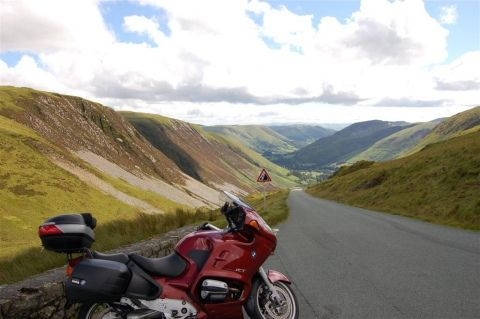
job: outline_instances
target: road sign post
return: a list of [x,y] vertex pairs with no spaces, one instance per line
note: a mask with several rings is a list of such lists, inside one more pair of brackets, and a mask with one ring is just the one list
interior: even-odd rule
[[272,181],[268,173],[264,167],[257,179],[257,182],[262,183],[263,189],[263,203],[264,213],[266,210],[266,191],[265,184]]

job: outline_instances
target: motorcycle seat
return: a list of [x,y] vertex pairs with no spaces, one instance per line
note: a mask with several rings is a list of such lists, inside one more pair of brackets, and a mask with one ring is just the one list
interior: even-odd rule
[[129,257],[124,253],[110,254],[106,254],[94,251],[93,250],[92,255],[94,259],[99,259],[113,261],[119,262],[125,264],[127,264],[129,260]]
[[167,256],[159,258],[147,258],[137,254],[133,253],[129,254],[130,259],[132,260],[146,272],[151,275],[156,276],[172,277],[176,277],[182,274],[186,268],[187,262],[175,252]]

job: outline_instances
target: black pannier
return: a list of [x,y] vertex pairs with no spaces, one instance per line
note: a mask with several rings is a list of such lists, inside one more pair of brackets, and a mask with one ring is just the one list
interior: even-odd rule
[[111,302],[118,301],[126,291],[132,276],[131,272],[125,264],[113,261],[97,259],[85,259],[78,263],[75,267],[71,277],[66,279],[65,288],[67,298],[70,303],[101,302]]
[[89,213],[84,213],[82,214],[71,214],[61,215],[48,219],[39,228],[39,236],[45,249],[61,253],[72,253],[81,252],[86,248],[90,248],[95,239],[94,229],[96,225],[96,219]]

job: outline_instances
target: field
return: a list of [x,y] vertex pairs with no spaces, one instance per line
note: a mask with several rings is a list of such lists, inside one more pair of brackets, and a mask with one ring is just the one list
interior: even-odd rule
[[429,145],[419,152],[404,158],[381,163],[363,162],[348,168],[344,168],[327,181],[310,187],[306,190],[312,195],[370,209],[417,218],[431,222],[474,230],[480,230],[480,132],[475,132],[457,137],[441,142]]

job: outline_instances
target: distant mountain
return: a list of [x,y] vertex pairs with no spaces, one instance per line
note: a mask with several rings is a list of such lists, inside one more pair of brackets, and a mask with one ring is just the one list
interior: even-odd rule
[[294,125],[272,125],[268,127],[283,136],[287,138],[293,144],[297,147],[300,148],[312,143],[320,138],[326,137],[335,133],[335,130],[322,127],[323,126],[313,125],[296,124]]
[[418,218],[428,221],[472,229],[480,230],[480,130],[478,130],[433,144],[409,156],[381,163],[365,162],[358,162],[347,168],[342,168],[340,173],[321,183],[309,187],[308,192],[319,197],[334,200],[361,207]]
[[480,130],[480,106],[478,106],[450,117],[436,126],[431,132],[411,148],[404,151],[403,155],[412,154],[420,150],[429,144],[438,142],[457,136]]
[[378,141],[366,150],[348,160],[348,162],[353,163],[361,160],[372,161],[386,161],[397,157],[407,150],[417,145],[419,141],[423,139],[427,135],[440,123],[445,119],[437,119],[432,121],[424,123],[419,123],[413,126],[406,128],[384,138]]
[[274,161],[289,168],[306,170],[311,169],[318,169],[330,165],[347,161],[351,158],[365,150],[371,146],[376,142],[387,136],[411,126],[411,124],[404,122],[388,122],[376,120],[361,122],[353,124],[329,136],[320,139],[315,142],[304,147],[293,153],[279,156]]
[[293,142],[286,137],[276,132],[276,131],[269,127],[261,125],[228,125],[226,126],[207,126],[203,128],[207,131],[213,132],[229,138],[231,140],[236,140],[241,143],[242,143],[256,151],[262,154],[282,154],[295,151],[297,148]]
[[214,126],[205,126],[204,129],[210,132],[214,132],[223,136],[232,141],[234,140],[245,145],[259,153],[269,157],[273,155],[290,153],[304,146],[309,144],[322,137],[328,136],[336,132],[332,129],[327,129],[317,125],[301,124],[291,124],[275,125],[236,125]]

